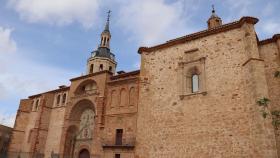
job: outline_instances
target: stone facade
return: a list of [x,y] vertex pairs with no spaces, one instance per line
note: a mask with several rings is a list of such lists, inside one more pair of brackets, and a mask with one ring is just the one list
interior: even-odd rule
[[[115,74],[115,60],[105,55],[111,55],[109,44],[101,44],[100,48],[106,48],[106,52],[96,51],[98,58],[110,58],[113,69],[96,69],[89,71],[90,67],[88,65],[87,75],[71,79],[71,86],[62,86],[55,90],[31,96],[27,99],[21,100],[10,144],[9,151],[25,157],[42,156],[46,157],[57,156],[65,158],[79,157],[89,154],[91,158],[159,158],[175,158],[198,157],[204,158],[215,157],[232,157],[277,158],[280,153],[280,141],[279,132],[272,124],[271,114],[265,118],[261,115],[261,108],[256,102],[263,97],[270,98],[268,112],[280,109],[280,79],[274,76],[275,72],[280,70],[280,35],[276,35],[270,39],[259,41],[255,32],[254,26],[259,20],[252,17],[243,17],[238,21],[222,25],[221,21],[210,21],[220,19],[216,14],[207,21],[212,25],[206,30],[172,40],[153,47],[140,47],[138,51],[141,55],[141,70],[125,73]],[[109,25],[109,19],[104,30],[107,38],[100,40],[110,42]],[[103,60],[98,60],[94,65],[101,65]],[[94,55],[91,59],[95,59]]]
[[12,128],[5,126],[0,124],[0,157],[5,157],[7,153],[8,149],[8,145],[10,141],[10,137],[12,132]]

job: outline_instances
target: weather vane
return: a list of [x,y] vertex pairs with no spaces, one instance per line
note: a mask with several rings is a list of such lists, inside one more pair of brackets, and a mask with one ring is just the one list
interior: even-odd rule
[[214,14],[215,10],[214,5],[212,5],[212,11]]

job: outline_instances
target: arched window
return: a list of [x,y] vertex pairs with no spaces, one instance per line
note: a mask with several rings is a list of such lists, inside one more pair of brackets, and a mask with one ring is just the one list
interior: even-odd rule
[[112,66],[109,66],[109,71],[112,71]]
[[99,70],[102,71],[103,69],[103,64],[100,64]]
[[64,93],[62,99],[62,103],[65,104],[66,100],[66,93]]
[[80,95],[86,93],[91,94],[97,92],[98,87],[97,86],[96,82],[93,80],[87,80],[83,82],[77,87],[76,91],[75,89],[75,94]]
[[197,74],[193,74],[191,79],[192,83],[191,82],[192,86],[192,92],[195,93],[193,92],[198,92],[199,90],[199,76]]
[[88,73],[93,73],[93,69],[94,65],[92,63],[90,66],[90,72]]
[[56,102],[58,106],[60,103],[60,95],[58,95],[57,98]]
[[111,104],[111,108],[115,107],[117,103],[118,98],[116,97],[118,97],[116,91],[117,90],[113,90],[111,93],[110,104]]
[[135,102],[136,97],[135,88],[133,87],[131,87],[129,93],[129,105],[132,106],[133,106],[136,101]]
[[104,47],[106,45],[107,39],[105,36],[104,43]]
[[128,97],[127,99],[127,93],[125,89],[121,89],[120,96],[120,106],[126,106],[127,105],[127,101]]
[[35,110],[38,110],[39,106],[39,99],[37,99],[35,105]]

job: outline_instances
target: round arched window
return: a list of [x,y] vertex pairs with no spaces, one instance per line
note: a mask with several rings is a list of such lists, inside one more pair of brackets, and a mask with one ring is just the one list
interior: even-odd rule
[[192,81],[191,79],[192,83],[192,92],[198,92],[199,90],[199,76],[197,74],[193,74],[195,75],[192,75]]

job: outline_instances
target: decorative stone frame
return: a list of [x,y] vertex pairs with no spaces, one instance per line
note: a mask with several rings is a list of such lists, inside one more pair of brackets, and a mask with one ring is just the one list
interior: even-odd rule
[[32,107],[31,111],[34,111],[35,112],[39,110],[41,99],[39,98],[34,98],[32,102]]
[[[57,93],[54,95],[53,106],[54,108],[59,107],[66,106],[67,101],[68,97],[68,92],[66,91],[62,91],[64,92]],[[63,100],[64,94],[66,98],[65,97],[65,102],[63,102]],[[57,100],[59,95],[60,97],[59,103]]]
[[[85,96],[99,94],[98,90],[98,86],[96,81],[92,79],[88,79],[84,81],[79,84],[75,90],[74,93],[76,97],[79,96]],[[86,89],[90,87],[91,87],[91,89]]]
[[[198,94],[206,94],[206,90],[205,70],[205,62],[206,58],[204,57],[198,59],[186,62],[180,62],[179,65],[179,89],[180,99],[182,99],[186,96]],[[199,85],[198,90],[197,92],[192,92],[192,76],[194,75],[198,75],[198,81]]]

